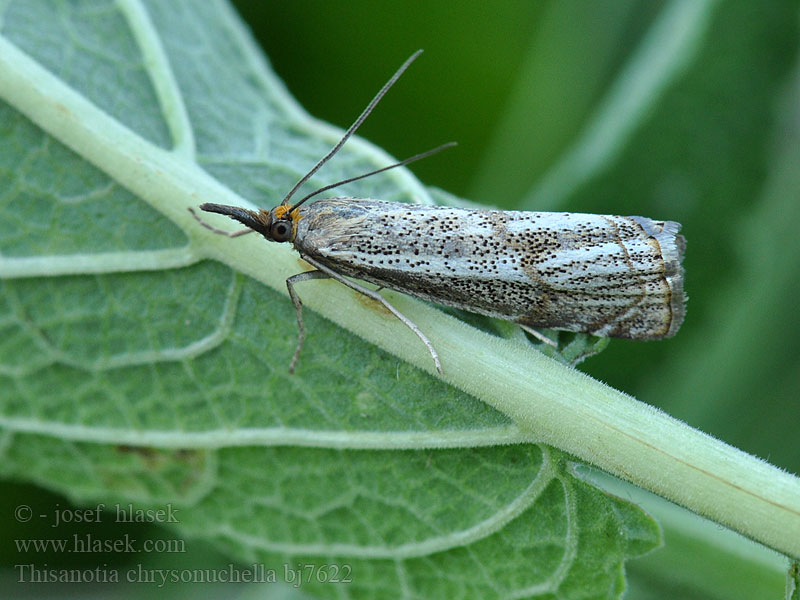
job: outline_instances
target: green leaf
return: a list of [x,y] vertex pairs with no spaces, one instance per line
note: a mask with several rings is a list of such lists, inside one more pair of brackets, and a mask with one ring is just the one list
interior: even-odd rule
[[[321,596],[396,597],[401,588],[418,597],[477,596],[617,597],[624,588],[623,563],[659,544],[658,527],[640,510],[574,478],[562,453],[532,444],[507,416],[308,312],[309,338],[295,377],[286,372],[297,336],[293,309],[285,296],[242,274],[275,270],[278,283],[298,263],[283,251],[283,265],[271,263],[263,240],[250,240],[242,268],[204,259],[200,246],[212,238],[186,213],[187,206],[213,198],[208,189],[270,205],[327,149],[338,133],[304,116],[262,61],[234,16],[224,6],[184,3],[59,5],[57,17],[47,19],[48,2],[7,3],[1,16],[10,62],[30,59],[71,87],[77,96],[63,99],[67,128],[50,135],[9,104],[0,107],[0,175],[5,185],[0,201],[0,315],[0,409],[6,434],[2,474],[62,492],[79,506],[99,502],[158,509],[168,504],[180,512],[179,522],[167,525],[180,535],[210,540],[235,560],[263,562],[269,569],[300,562],[351,565],[353,583],[344,588],[312,582],[306,587]],[[426,200],[428,192],[403,172],[345,187],[343,193],[395,200]],[[356,140],[313,183],[349,176],[385,162],[384,154]],[[184,171],[211,182],[201,195],[181,186]],[[148,163],[148,181],[125,167],[132,159]],[[107,148],[87,143],[78,129],[98,131]],[[224,255],[241,242],[211,239]]]
[[[285,296],[284,279],[303,268],[291,250],[250,236],[231,240],[202,229],[185,209],[205,201],[270,207],[334,142],[341,132],[307,117],[283,88],[225,3],[109,1],[63,4],[19,0],[0,5],[0,121],[0,442],[2,475],[60,491],[81,507],[100,502],[181,511],[169,531],[214,545],[236,562],[259,562],[283,575],[283,565],[348,565],[354,581],[346,586],[310,582],[304,589],[324,597],[619,597],[624,590],[623,563],[659,545],[659,529],[638,507],[605,494],[572,475],[572,456],[598,465],[788,553],[797,551],[797,480],[540,354],[519,334],[490,335],[432,307],[386,292],[431,338],[443,357],[445,380],[431,378],[431,360],[413,334],[335,282],[314,281],[302,285],[309,336],[295,377],[286,373],[297,335],[293,308]],[[423,203],[442,197],[401,170],[345,187],[338,193]],[[311,183],[314,187],[389,163],[388,155],[356,138]],[[607,343],[578,337],[557,358],[572,364]],[[701,35],[710,21],[692,17],[691,2],[668,2],[664,15],[683,14]],[[595,169],[612,160],[631,129],[628,123],[596,158]],[[16,523],[13,538],[31,537],[29,526]],[[630,108],[634,127],[650,104]],[[665,86],[672,71],[648,69]],[[693,47],[683,48],[678,58],[691,62]]]

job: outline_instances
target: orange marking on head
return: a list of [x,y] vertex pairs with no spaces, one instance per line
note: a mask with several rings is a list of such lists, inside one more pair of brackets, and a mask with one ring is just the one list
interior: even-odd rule
[[285,218],[286,213],[288,212],[291,207],[288,205],[278,205],[272,211],[276,219],[280,219]]

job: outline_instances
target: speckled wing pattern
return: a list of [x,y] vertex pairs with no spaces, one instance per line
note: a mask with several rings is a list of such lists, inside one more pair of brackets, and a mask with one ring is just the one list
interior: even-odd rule
[[423,206],[353,198],[327,198],[300,207],[294,244],[297,250],[337,272],[430,301],[539,328],[550,328],[632,339],[657,339],[675,334],[684,318],[684,302],[682,257],[685,244],[678,223],[635,216],[627,217],[588,214],[478,210]]

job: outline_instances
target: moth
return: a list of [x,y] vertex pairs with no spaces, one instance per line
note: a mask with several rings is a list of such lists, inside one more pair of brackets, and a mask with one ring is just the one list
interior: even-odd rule
[[448,144],[370,173],[328,185],[292,203],[291,198],[342,146],[421,51],[416,52],[397,70],[331,151],[306,173],[275,208],[255,211],[239,207],[207,203],[200,206],[203,211],[225,215],[245,225],[247,229],[229,234],[200,221],[205,227],[232,237],[255,231],[271,242],[290,243],[313,269],[287,278],[286,284],[297,315],[299,336],[289,372],[294,371],[306,334],[296,284],[306,280],[331,278],[381,303],[413,331],[425,345],[441,375],[440,358],[427,336],[378,292],[349,279],[353,278],[443,305],[514,322],[541,338],[534,328],[548,328],[637,340],[659,339],[675,335],[685,315],[683,256],[686,242],[679,232],[681,224],[642,217],[568,213],[483,210],[414,205],[363,198],[335,197],[306,201],[328,189],[415,161],[445,148]]

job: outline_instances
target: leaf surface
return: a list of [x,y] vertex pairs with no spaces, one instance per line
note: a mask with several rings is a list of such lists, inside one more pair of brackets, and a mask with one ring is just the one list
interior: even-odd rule
[[[272,74],[229,8],[221,3],[165,2],[98,2],[73,5],[23,1],[3,4],[1,36],[117,123],[121,155],[134,141],[154,164],[150,179],[133,183],[96,158],[77,136],[48,134],[9,104],[0,105],[0,267],[0,424],[4,428],[2,474],[62,492],[76,503],[127,502],[156,509],[169,502],[181,511],[178,534],[212,541],[237,561],[352,565],[352,583],[344,587],[312,582],[307,589],[324,597],[470,597],[615,598],[624,590],[623,562],[658,545],[659,529],[637,507],[607,495],[573,477],[565,454],[531,443],[509,417],[307,311],[308,338],[296,376],[286,372],[297,337],[294,311],[286,296],[250,277],[254,270],[271,270],[271,250],[252,255],[240,268],[208,259],[198,244],[209,237],[183,211],[185,198],[165,200],[155,192],[173,172],[205,174],[235,195],[267,207],[331,146],[337,132],[306,117]],[[403,172],[346,186],[341,193],[393,200],[430,201],[428,192]],[[319,185],[386,164],[382,151],[355,140],[311,184]],[[303,284],[329,290],[331,281]],[[299,268],[284,248],[285,263]]]

